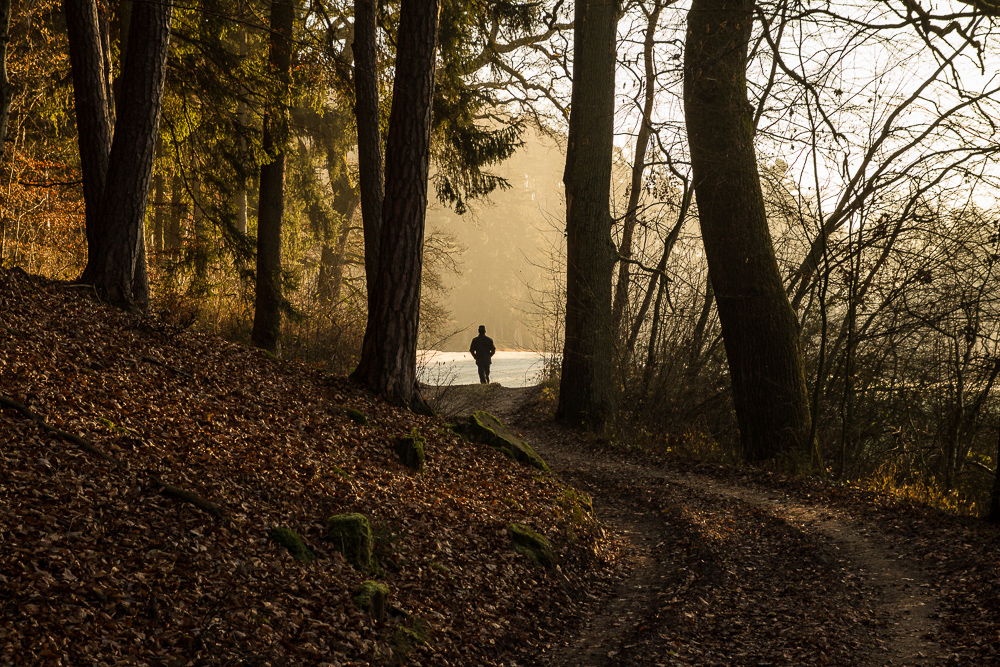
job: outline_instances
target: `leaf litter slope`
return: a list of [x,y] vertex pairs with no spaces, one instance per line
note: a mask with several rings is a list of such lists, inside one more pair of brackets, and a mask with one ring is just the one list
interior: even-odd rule
[[[80,289],[0,269],[0,435],[0,664],[295,664],[352,665],[372,664],[479,665],[524,664],[558,633],[590,582],[598,582],[614,555],[594,520],[571,520],[561,502],[564,486],[487,448],[461,441],[439,421],[388,407],[349,383],[302,364],[277,362],[256,351],[183,329],[162,318],[139,319],[105,307]],[[377,575],[391,590],[389,619],[380,624],[359,611],[352,600],[358,586],[373,575],[358,572],[323,538],[326,518],[343,512],[362,512],[373,521],[382,571]],[[504,527],[520,522],[551,538],[561,560],[559,570],[543,571],[513,549]],[[427,438],[424,475],[405,469],[393,455],[393,440],[416,429]],[[320,557],[309,566],[293,559],[266,536],[274,526],[294,529]],[[121,465],[101,459],[24,416],[15,406],[24,405],[53,429],[80,436]],[[365,413],[371,425],[354,422],[348,408]],[[417,630],[425,642],[399,632],[400,627]],[[184,499],[205,501],[218,517]]]
[[900,504],[886,496],[813,481],[676,461],[665,465],[540,421],[521,402],[537,397],[538,391],[500,389],[493,392],[493,408],[514,422],[563,479],[594,494],[596,512],[610,533],[621,539],[625,566],[609,596],[592,598],[580,617],[581,629],[553,649],[544,662],[550,665],[1000,665],[1000,540],[994,527],[923,506]]
[[[54,428],[81,435],[124,463],[117,467],[41,428],[10,407],[0,411],[0,664],[330,664],[523,665],[1000,664],[1000,543],[993,528],[844,488],[711,467],[637,461],[615,449],[552,426],[536,408],[538,388],[456,387],[440,394],[458,398],[455,412],[484,407],[513,422],[567,479],[593,492],[601,523],[570,514],[564,485],[444,432],[443,423],[389,408],[344,381],[299,364],[273,362],[257,352],[185,330],[161,319],[140,320],[102,307],[79,289],[0,270],[0,394],[29,406]],[[364,578],[323,541],[324,520],[333,513],[361,511],[375,520],[394,613],[378,624],[357,610],[351,599]],[[557,571],[541,571],[511,549],[504,528],[509,521],[523,522],[553,539],[561,560]],[[391,455],[393,439],[416,428],[428,437],[428,466],[424,477],[403,469]],[[265,537],[273,526],[292,527],[321,557],[308,567],[294,560]],[[158,482],[193,493],[221,509],[219,519],[163,491]],[[411,649],[390,639],[400,626],[431,628],[430,640]],[[371,427],[350,420],[349,407],[367,414]]]

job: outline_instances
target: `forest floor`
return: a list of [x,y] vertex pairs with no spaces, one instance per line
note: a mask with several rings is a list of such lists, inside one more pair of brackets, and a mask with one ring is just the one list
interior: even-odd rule
[[898,503],[885,496],[819,482],[681,460],[663,461],[563,428],[548,419],[540,388],[466,387],[438,388],[440,409],[460,416],[473,406],[491,411],[530,443],[563,481],[592,496],[596,514],[610,537],[620,543],[625,566],[609,591],[591,599],[579,613],[577,627],[537,661],[554,667],[632,665],[1000,665],[1000,620],[996,595],[1000,578],[1000,544],[996,529],[925,506]]
[[[513,462],[489,447],[460,439],[441,418],[418,416],[380,402],[344,378],[188,330],[165,313],[140,318],[107,308],[86,289],[0,269],[0,665],[492,665],[508,667],[634,665],[1000,665],[1000,535],[985,523],[845,486],[682,460],[660,460],[559,426],[550,419],[551,402],[540,387],[510,389],[495,385],[424,388],[442,415],[455,422],[479,408],[496,414],[548,460],[552,475]],[[327,517],[362,512],[373,523],[377,569],[349,562],[327,534]],[[550,539],[559,565],[545,570],[514,548],[507,526],[525,524]],[[365,579],[377,579],[391,591],[387,615],[375,618],[357,606],[354,596]],[[427,462],[421,474],[400,464],[393,445],[415,430],[426,438]],[[296,530],[314,561],[298,561],[271,537],[276,526]]]

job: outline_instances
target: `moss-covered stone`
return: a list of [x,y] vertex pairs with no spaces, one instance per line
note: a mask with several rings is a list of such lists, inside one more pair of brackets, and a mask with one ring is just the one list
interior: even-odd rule
[[300,536],[294,531],[290,529],[282,527],[273,527],[268,534],[270,539],[286,549],[292,557],[301,562],[308,564],[312,563],[316,558],[315,553],[308,547]]
[[518,461],[545,471],[549,470],[543,459],[527,444],[502,425],[496,417],[484,411],[474,411],[470,417],[469,424],[465,430],[467,437],[471,440],[489,445]]
[[398,438],[395,443],[394,450],[402,464],[418,472],[422,472],[425,460],[425,447],[426,441],[424,437],[420,435],[415,428],[409,435]]
[[366,415],[362,412],[354,408],[346,408],[345,412],[350,419],[356,423],[363,426],[369,426],[370,422]]
[[357,607],[366,612],[374,619],[379,622],[383,622],[386,618],[388,605],[389,594],[390,592],[388,586],[379,582],[370,580],[364,582],[355,592],[354,602]]
[[584,523],[587,515],[593,516],[594,512],[592,499],[588,494],[577,491],[571,487],[566,487],[561,496],[557,502],[567,513],[574,524],[581,525]]
[[368,573],[376,572],[377,566],[373,553],[374,543],[370,523],[364,515],[353,513],[334,516],[328,519],[327,524],[328,531],[327,536],[333,547],[342,553],[347,561],[353,565],[359,572]]
[[401,625],[397,627],[389,641],[390,646],[396,659],[400,661],[405,660],[417,645],[428,643],[431,637],[431,625],[422,618],[413,616],[409,619],[411,623],[410,627]]
[[526,526],[516,523],[512,523],[507,525],[507,530],[516,551],[529,557],[539,566],[550,569],[556,565],[557,559],[548,540],[543,536],[537,533]]

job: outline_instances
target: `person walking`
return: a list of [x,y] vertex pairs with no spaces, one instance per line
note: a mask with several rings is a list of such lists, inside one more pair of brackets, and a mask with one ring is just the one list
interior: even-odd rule
[[478,327],[479,335],[473,339],[469,350],[476,362],[481,383],[486,384],[490,383],[490,374],[491,358],[495,354],[496,350],[492,339],[486,336],[486,328],[483,324]]

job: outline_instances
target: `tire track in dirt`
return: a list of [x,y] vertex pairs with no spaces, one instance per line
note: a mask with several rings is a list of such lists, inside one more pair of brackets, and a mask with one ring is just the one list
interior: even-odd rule
[[763,507],[804,531],[817,533],[829,539],[832,545],[864,577],[875,594],[874,603],[889,621],[885,643],[888,665],[925,665],[943,663],[949,656],[940,644],[929,638],[936,626],[937,609],[941,604],[940,598],[934,593],[927,577],[917,568],[905,563],[905,556],[891,554],[888,539],[872,529],[859,525],[841,512],[828,507],[803,505],[782,492],[735,486],[707,477],[690,475],[685,477],[668,476],[675,483],[694,485],[720,495]]
[[[650,498],[670,489],[670,502],[694,505],[705,503],[726,508],[737,502],[758,508],[765,514],[785,523],[816,551],[820,561],[835,571],[840,568],[854,575],[859,586],[861,606],[867,606],[879,628],[853,649],[849,665],[943,665],[948,655],[938,643],[929,638],[936,625],[936,611],[940,603],[922,572],[900,555],[894,555],[886,538],[828,507],[804,505],[781,492],[729,484],[710,477],[664,471],[626,463],[603,460],[589,453],[583,444],[578,448],[566,447],[540,429],[523,430],[526,438],[565,480],[593,494],[599,517],[605,524],[617,528],[633,547],[630,576],[618,586],[618,590],[587,622],[580,635],[556,652],[549,665],[568,665],[693,664],[682,657],[670,658],[672,647],[661,641],[647,641],[645,655],[665,655],[660,661],[645,663],[632,660],[628,650],[638,645],[640,631],[658,611],[657,606],[670,597],[677,583],[676,568],[658,558],[656,546],[673,538],[668,526],[657,520],[656,503],[629,503],[629,495]],[[762,656],[714,656],[696,664],[781,664],[780,653],[772,663]],[[810,604],[823,605],[823,599],[813,599]]]
[[822,504],[810,504],[778,490],[732,483],[701,475],[642,466],[610,458],[587,445],[577,433],[538,420],[523,405],[538,388],[519,390],[491,387],[475,403],[511,423],[565,481],[593,495],[597,517],[628,544],[628,571],[610,595],[593,600],[577,636],[567,638],[541,663],[552,666],[691,665],[837,664],[864,667],[944,664],[948,653],[930,637],[936,626],[939,600],[925,575],[883,535],[838,510]]

